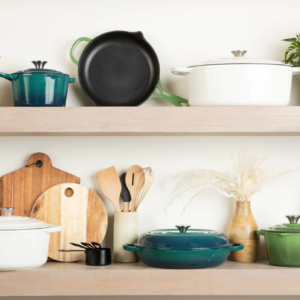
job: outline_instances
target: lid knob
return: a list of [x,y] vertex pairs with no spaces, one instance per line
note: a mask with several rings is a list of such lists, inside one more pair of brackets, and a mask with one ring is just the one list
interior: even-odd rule
[[4,207],[5,208],[0,208],[4,215],[4,216],[8,216],[8,217],[12,216],[14,211],[16,208]]
[[186,233],[187,231],[191,226],[192,225],[175,225],[181,234],[182,233]]
[[32,61],[32,62],[34,65],[36,69],[44,69],[44,67],[47,62],[48,61],[43,61],[37,60],[39,61]]
[[243,57],[246,52],[247,54],[247,51],[246,50],[240,51],[242,50],[238,50],[230,52],[236,57]]
[[300,215],[286,215],[286,216],[288,219],[291,225],[292,224],[297,224],[300,217]]

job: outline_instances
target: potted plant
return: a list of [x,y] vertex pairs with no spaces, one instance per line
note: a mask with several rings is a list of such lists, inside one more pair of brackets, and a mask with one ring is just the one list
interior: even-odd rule
[[295,67],[300,67],[300,34],[297,34],[296,37],[292,38],[284,39],[281,41],[289,42],[290,44],[285,53],[285,57],[283,61],[284,63],[293,65]]
[[[255,193],[259,192],[264,185],[280,176],[298,170],[289,170],[276,173],[264,170],[261,166],[266,158],[260,158],[252,156],[246,156],[243,151],[237,151],[234,155],[234,161],[232,177],[215,170],[192,170],[178,175],[179,179],[179,184],[175,187],[173,199],[166,209],[171,208],[174,202],[185,201],[186,205],[193,199],[194,195],[207,188],[214,188],[223,195],[236,201],[236,210],[229,227],[228,238],[231,243],[240,243],[244,244],[244,250],[236,252],[231,255],[231,259],[238,262],[253,262],[257,259],[258,245],[259,240],[256,232],[258,228],[257,224],[251,210],[251,198]],[[193,196],[189,193],[193,190]],[[185,195],[190,194],[190,198]]]

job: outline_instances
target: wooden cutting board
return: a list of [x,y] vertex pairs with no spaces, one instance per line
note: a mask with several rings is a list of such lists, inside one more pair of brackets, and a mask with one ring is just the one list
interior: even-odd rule
[[[14,214],[21,216],[30,216],[33,204],[41,194],[51,187],[63,183],[80,183],[80,178],[68,173],[53,167],[50,159],[45,153],[35,153],[28,160],[27,164],[32,166],[22,168],[6,175],[0,178],[0,207],[16,207]],[[35,165],[31,165],[40,160],[42,164]]]
[[108,222],[106,209],[100,198],[91,190],[87,187],[79,184],[70,184],[66,183],[57,185],[49,189],[40,196],[34,205],[31,216],[37,219],[53,225],[60,225],[63,227],[62,232],[52,233],[50,239],[50,244],[48,256],[54,260],[68,262],[82,260],[85,256],[84,252],[59,252],[58,249],[63,249],[68,250],[72,249],[81,250],[78,248],[70,245],[70,242],[78,243],[83,242],[96,242],[101,243],[105,236]]

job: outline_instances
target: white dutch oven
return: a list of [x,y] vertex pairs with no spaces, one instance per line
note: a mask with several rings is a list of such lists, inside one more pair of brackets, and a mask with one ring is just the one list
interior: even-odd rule
[[232,51],[235,57],[208,61],[196,66],[181,68],[172,68],[172,73],[178,75],[186,75],[188,85],[189,101],[191,106],[221,106],[226,105],[230,106],[237,105],[268,105],[281,106],[288,105],[290,101],[291,86],[293,74],[300,74],[300,68],[296,68],[278,61],[273,61],[256,58],[248,58],[242,57],[247,51]]
[[48,255],[50,233],[61,231],[62,227],[60,226],[52,226],[48,224],[29,217],[12,216],[14,208],[1,208],[4,215],[0,217],[0,238],[1,242],[0,251],[0,271],[18,270],[36,268],[41,266],[46,263]]

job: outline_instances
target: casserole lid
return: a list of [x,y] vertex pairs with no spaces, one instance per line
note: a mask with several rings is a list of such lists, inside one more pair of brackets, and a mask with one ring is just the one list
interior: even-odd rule
[[151,231],[141,235],[138,241],[135,245],[141,247],[156,249],[181,250],[191,250],[213,248],[219,248],[224,247],[229,245],[228,240],[224,234],[218,232],[213,230],[201,229],[189,229],[190,225],[176,225],[177,229],[163,229]]
[[44,67],[47,62],[48,61],[32,61],[33,65],[34,63],[35,68],[31,68],[29,69],[23,70],[13,73],[14,74],[51,74],[56,75],[69,76],[69,75],[62,73],[62,72],[50,69],[44,69]]
[[0,231],[19,230],[41,229],[51,227],[51,225],[33,218],[28,217],[14,216],[13,217],[13,212],[16,208],[0,208],[3,214],[0,218]]
[[273,65],[277,65],[293,67],[291,65],[285,64],[283,62],[271,60],[267,60],[262,58],[258,58],[244,57],[244,55],[248,52],[246,51],[237,50],[231,52],[234,56],[235,57],[222,58],[206,61],[198,65],[192,66],[190,66],[190,68],[195,67],[211,65],[240,64],[258,64]]
[[269,227],[269,229],[265,229],[264,231],[273,232],[279,232],[284,233],[282,232],[289,233],[300,233],[300,224],[298,224],[298,221],[300,217],[300,215],[286,215],[289,221],[289,223],[279,224],[281,225],[276,225],[273,227]]

